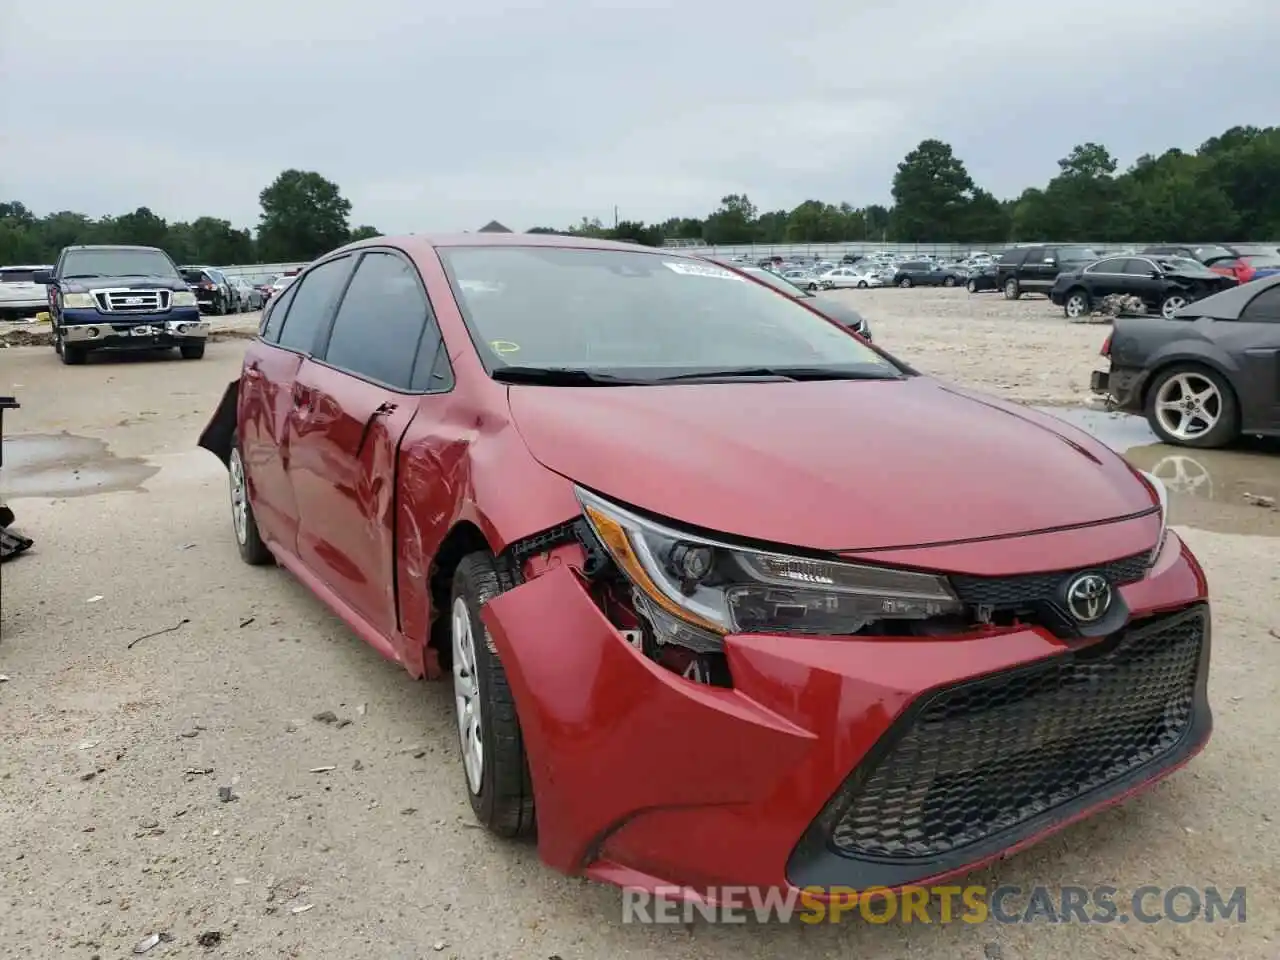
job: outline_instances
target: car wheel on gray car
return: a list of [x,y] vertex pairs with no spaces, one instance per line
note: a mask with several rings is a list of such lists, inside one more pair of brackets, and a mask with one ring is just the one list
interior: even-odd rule
[[1212,368],[1198,364],[1176,364],[1157,373],[1147,392],[1145,406],[1146,417],[1152,429],[1162,441],[1170,444],[1198,448],[1214,448],[1223,446],[1235,439],[1237,432],[1238,409],[1233,390],[1222,375]]

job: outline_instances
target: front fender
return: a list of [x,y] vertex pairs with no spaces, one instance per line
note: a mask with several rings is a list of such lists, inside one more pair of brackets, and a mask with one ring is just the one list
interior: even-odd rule
[[199,437],[197,446],[213,453],[225,466],[229,466],[229,462],[233,439],[237,424],[238,393],[240,381],[238,377],[228,385],[212,417]]

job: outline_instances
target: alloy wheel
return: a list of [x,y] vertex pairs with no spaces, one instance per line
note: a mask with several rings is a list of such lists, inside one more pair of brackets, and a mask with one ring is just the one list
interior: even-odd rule
[[1187,305],[1189,301],[1184,297],[1180,295],[1171,295],[1163,301],[1161,308],[1161,312],[1164,319],[1172,319],[1175,313],[1183,307]]
[[246,544],[248,537],[248,509],[247,492],[243,465],[239,451],[233,448],[229,461],[229,477],[230,495],[234,530],[238,543],[242,545]]
[[1192,440],[1212,430],[1220,420],[1223,412],[1223,400],[1217,386],[1205,376],[1189,371],[1176,374],[1160,385],[1155,400],[1155,414],[1162,428],[1171,436],[1182,441]]
[[1066,315],[1070,318],[1077,318],[1085,314],[1087,306],[1083,294],[1076,293],[1071,295],[1066,302],[1065,309]]
[[451,619],[454,694],[461,751],[468,783],[473,794],[479,795],[482,787],[484,754],[482,736],[482,705],[476,670],[476,650],[470,610],[464,597],[458,597],[454,602]]

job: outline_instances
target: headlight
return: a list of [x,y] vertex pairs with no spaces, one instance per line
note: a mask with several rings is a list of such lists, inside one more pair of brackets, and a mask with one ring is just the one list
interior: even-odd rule
[[676,530],[639,516],[578,487],[577,494],[591,527],[632,584],[637,611],[649,621],[659,638],[709,652],[720,649],[722,635],[740,631],[847,636],[881,620],[922,620],[963,611],[947,580],[931,574],[793,556],[741,547]]
[[1149,565],[1154,565],[1158,559],[1164,547],[1168,531],[1168,497],[1167,488],[1159,478],[1148,472],[1138,470],[1137,472],[1150,488],[1157,498],[1160,511],[1160,530],[1158,540],[1149,557]]
[[195,294],[190,291],[180,291],[173,294],[171,302],[171,306],[176,307],[189,307],[197,305],[197,300]]
[[74,309],[94,308],[97,306],[92,295],[85,293],[69,293],[63,295],[63,307]]

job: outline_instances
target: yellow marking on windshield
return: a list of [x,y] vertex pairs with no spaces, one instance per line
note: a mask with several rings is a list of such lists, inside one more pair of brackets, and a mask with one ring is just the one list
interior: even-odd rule
[[519,344],[505,340],[495,340],[490,342],[491,348],[499,355],[516,353],[521,349]]

